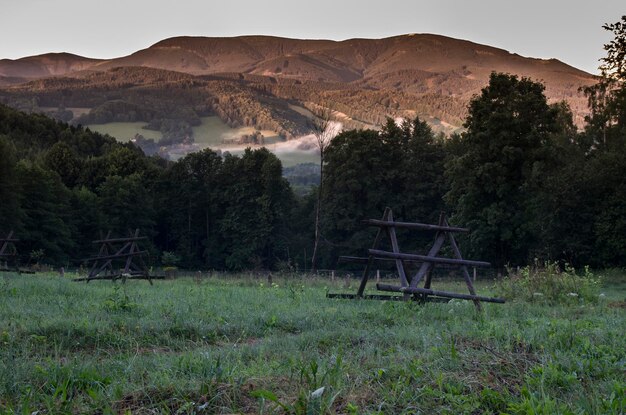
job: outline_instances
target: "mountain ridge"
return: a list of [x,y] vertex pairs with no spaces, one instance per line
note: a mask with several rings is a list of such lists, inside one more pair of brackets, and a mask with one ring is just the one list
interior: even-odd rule
[[[274,129],[289,138],[304,133],[307,128],[296,108],[311,110],[330,105],[349,121],[348,127],[365,128],[381,124],[386,117],[422,117],[449,133],[460,126],[465,116],[467,103],[486,85],[491,72],[504,72],[543,81],[546,95],[553,102],[564,100],[570,103],[577,125],[582,125],[587,109],[586,100],[578,88],[596,83],[596,77],[554,58],[544,59],[525,57],[499,48],[441,35],[424,33],[399,35],[380,39],[353,38],[339,41],[323,39],[297,39],[257,35],[230,37],[179,36],[164,39],[128,55],[111,59],[95,59],[67,53],[47,54],[11,60],[0,60],[0,100],[26,110],[34,97],[44,107],[88,107],[93,111],[106,103],[106,111],[116,108],[131,108],[127,105],[111,105],[106,102],[126,101],[141,114],[165,114],[163,108],[175,108],[168,91],[173,88],[179,96],[176,105],[188,107],[186,113],[215,114],[230,125],[243,125]],[[89,120],[126,119],[118,113],[109,117],[93,116]],[[119,68],[146,68],[145,71],[116,70]],[[184,91],[195,86],[199,89],[195,95]],[[146,69],[170,71],[159,75]],[[156,96],[168,104],[158,104]],[[185,121],[193,120],[195,116],[186,116]],[[142,75],[151,83],[141,82]],[[184,79],[174,73],[185,74]]]

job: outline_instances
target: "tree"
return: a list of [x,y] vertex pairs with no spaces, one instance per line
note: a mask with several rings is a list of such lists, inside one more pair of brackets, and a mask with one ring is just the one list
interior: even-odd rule
[[[405,120],[399,125],[392,119],[388,119],[381,131],[367,130],[351,130],[343,132],[333,139],[326,156],[326,169],[323,204],[326,208],[322,227],[324,242],[321,257],[328,266],[334,266],[338,247],[342,247],[342,253],[360,255],[372,242],[371,229],[364,229],[360,220],[379,217],[387,206],[392,208],[396,219],[405,220],[436,221],[443,206],[443,196],[445,192],[444,168],[445,150],[442,140],[436,138],[427,123],[417,118],[413,120]],[[410,249],[423,246],[423,241],[404,233],[399,233],[401,244]]]
[[0,236],[7,236],[5,234],[12,230],[18,232],[21,222],[20,195],[20,190],[17,182],[15,148],[13,144],[7,138],[0,135],[0,232]]
[[320,182],[317,191],[317,201],[315,209],[315,223],[314,244],[311,261],[313,273],[317,268],[318,251],[320,238],[320,222],[322,207],[322,198],[324,182],[324,161],[327,149],[333,138],[338,132],[338,127],[336,123],[332,121],[332,116],[333,110],[329,107],[322,107],[314,116],[312,123],[313,134],[315,138],[315,143],[320,153]]
[[46,167],[51,170],[56,172],[67,187],[71,188],[75,186],[80,175],[82,162],[81,162],[71,148],[64,142],[56,142],[46,154],[44,159]]
[[453,221],[473,229],[469,239],[471,252],[480,258],[490,259],[496,266],[525,263],[536,238],[533,222],[536,218],[529,203],[545,170],[551,163],[548,148],[551,137],[558,129],[558,109],[547,104],[543,85],[526,78],[519,79],[514,75],[491,73],[489,85],[469,103],[469,113],[465,125],[467,130],[461,137],[462,152],[447,163],[447,176],[450,183],[450,190],[446,196],[448,202],[454,209]]
[[626,133],[626,14],[617,23],[603,25],[604,30],[613,31],[614,39],[603,46],[607,52],[607,56],[601,59],[602,63],[599,68],[601,72],[601,78],[598,83],[583,89],[588,98],[590,114],[586,119],[588,123],[587,132],[596,138],[592,144],[597,147],[611,146],[614,140],[617,145],[624,145]]
[[24,252],[43,250],[47,263],[61,264],[68,260],[68,255],[72,250],[74,246],[71,236],[73,231],[71,219],[70,192],[63,184],[56,173],[46,170],[35,164],[22,161],[17,164],[17,175],[21,192],[21,208],[23,212],[23,231],[20,235],[20,245]]
[[223,244],[218,233],[217,224],[224,208],[221,196],[224,190],[224,184],[221,176],[223,167],[221,157],[214,151],[207,149],[200,152],[190,154],[171,166],[162,177],[159,183],[159,205],[160,241],[164,250],[176,252],[181,258],[183,265],[189,267],[205,266],[215,268],[223,267]]
[[287,252],[285,245],[288,240],[288,231],[289,215],[293,208],[293,197],[287,181],[282,176],[282,167],[279,159],[266,149],[253,150],[247,149],[241,157],[227,155],[224,159],[221,179],[225,186],[222,196],[225,206],[219,224],[219,229],[224,240],[225,264],[229,269],[270,269],[278,259],[285,259]]

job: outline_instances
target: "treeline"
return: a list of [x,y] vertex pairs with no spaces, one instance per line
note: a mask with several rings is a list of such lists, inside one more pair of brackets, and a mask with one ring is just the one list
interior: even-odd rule
[[[619,24],[606,26],[616,34],[616,40],[606,46],[602,80],[586,90],[590,112],[583,130],[575,128],[570,110],[565,103],[548,104],[542,83],[506,74],[491,74],[489,85],[469,103],[464,133],[447,138],[436,134],[419,118],[398,125],[390,118],[380,130],[348,130],[336,137],[326,150],[323,183],[319,268],[336,268],[338,255],[362,255],[372,242],[374,231],[363,227],[360,220],[380,217],[386,206],[392,207],[396,220],[436,223],[440,211],[446,211],[452,224],[469,227],[472,232],[460,241],[466,256],[490,261],[497,267],[547,260],[602,267],[626,265],[626,68],[623,51],[626,35],[626,15]],[[191,154],[175,163],[144,155],[138,148],[84,129],[0,106],[0,232],[15,231],[27,260],[43,259],[51,264],[75,264],[92,253],[90,241],[106,230],[120,236],[137,227],[149,238],[153,265],[165,262],[187,268],[242,269],[309,268],[314,232],[314,217],[317,188],[297,197],[283,175],[280,161],[266,149],[247,151],[241,156],[221,155],[210,150]],[[403,249],[422,247],[433,237],[400,233]]]
[[126,235],[130,229],[140,228],[143,235],[150,236],[151,263],[160,264],[163,252],[170,252],[169,258],[178,258],[180,266],[224,269],[272,268],[288,257],[291,216],[295,207],[295,200],[287,182],[283,177],[280,161],[267,150],[246,151],[241,157],[228,155],[223,157],[209,150],[190,155],[175,164],[156,157],[148,158],[134,145],[117,143],[112,138],[84,129],[57,122],[40,115],[25,114],[0,105],[0,231],[4,234],[12,229],[20,240],[19,247],[23,262],[41,261],[54,265],[80,264],[80,259],[93,255],[91,240],[97,239],[101,231],[111,231],[113,235]]
[[[537,260],[559,260],[577,265],[618,266],[626,264],[626,143],[624,114],[608,114],[621,106],[595,103],[586,130],[577,132],[566,104],[547,105],[542,84],[504,74],[493,74],[487,87],[470,104],[465,133],[448,138],[435,134],[426,122],[416,119],[398,125],[390,118],[381,130],[349,130],[338,135],[327,149],[322,204],[322,235],[319,267],[337,267],[337,255],[362,255],[372,242],[372,230],[363,227],[360,220],[379,217],[386,206],[392,207],[396,219],[436,223],[440,212],[446,210],[453,223],[473,229],[469,237],[461,240],[466,254],[493,262],[496,266],[519,265]],[[281,162],[266,149],[245,152],[241,157],[222,155],[209,150],[189,155],[175,163],[145,155],[133,145],[117,143],[112,138],[36,115],[28,115],[3,106],[0,110],[0,222],[3,233],[12,228],[21,239],[20,252],[56,264],[77,264],[77,260],[91,255],[90,241],[106,230],[120,236],[137,227],[149,237],[153,263],[160,263],[164,252],[180,266],[220,269],[309,268],[316,189],[296,194],[283,176]],[[432,236],[399,233],[403,249],[422,249]],[[289,178],[299,170],[291,168]]]
[[[489,260],[497,267],[528,264],[535,261],[556,260],[576,265],[621,266],[626,264],[626,127],[623,115],[608,115],[609,106],[592,113],[585,131],[577,132],[567,105],[562,103],[548,105],[541,83],[504,74],[492,74],[489,85],[470,104],[465,133],[445,139],[434,134],[427,124],[417,119],[398,126],[390,119],[380,133],[373,131],[347,131],[335,138],[327,150],[325,169],[322,230],[323,263],[331,264],[338,250],[353,255],[362,255],[374,239],[372,231],[362,228],[361,219],[380,217],[385,206],[391,207],[397,219],[436,223],[440,211],[446,211],[453,224],[469,227],[473,232],[461,240],[465,253],[477,259]],[[412,235],[402,235],[406,249],[425,243]],[[621,104],[609,107],[621,112]]]

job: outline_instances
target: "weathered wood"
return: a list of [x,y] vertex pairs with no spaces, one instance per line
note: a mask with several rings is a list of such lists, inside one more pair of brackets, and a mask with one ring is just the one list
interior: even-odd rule
[[[412,279],[410,285],[412,287],[416,287],[423,277],[428,274],[431,270],[434,264],[431,262],[423,262],[415,276]],[[445,240],[445,233],[438,232],[434,243],[427,255],[427,256],[432,258],[435,257],[440,250]]]
[[134,237],[120,238],[108,239],[96,240],[92,241],[93,244],[108,243],[132,242],[134,242],[142,240],[146,240],[149,238],[146,236],[143,236],[139,237]]
[[[463,275],[468,289],[472,295],[476,295],[476,293],[470,276],[467,268],[464,264],[461,269]],[[453,235],[451,232],[448,236],[451,245],[455,256],[459,260],[463,260],[460,250]],[[474,299],[474,303],[477,309],[481,311],[481,307],[479,299]],[[444,223],[448,223],[444,219]]]
[[[397,295],[373,294],[368,294],[361,296],[357,294],[331,293],[327,293],[326,298],[347,299],[358,299],[371,300],[394,301],[406,301],[405,297]],[[414,298],[415,301],[442,302],[449,302],[450,298],[444,298],[432,296],[425,299],[422,297]]]
[[471,300],[488,302],[499,303],[505,303],[505,299],[497,298],[487,297],[470,294],[453,293],[449,292],[415,287],[403,287],[379,283],[376,288],[381,291],[396,292],[416,294],[424,294],[457,299]]
[[[77,282],[93,280],[112,280],[123,279],[122,274],[117,274],[115,275],[108,275],[96,276],[91,278],[87,277],[80,277],[71,280]],[[125,278],[128,279],[166,279],[166,276],[162,275],[152,275],[148,276],[141,274],[143,275],[132,275]]]
[[[432,278],[432,273],[430,267],[425,274],[424,288],[429,289],[431,288]],[[445,213],[441,210],[438,221],[438,225],[442,226],[444,223]],[[445,232],[439,232],[438,231],[437,236],[438,237],[443,234],[445,235]],[[428,296],[424,294],[425,298],[426,297]],[[432,256],[436,256],[436,253],[435,255]],[[417,285],[416,283],[415,288]]]
[[[409,286],[405,264],[401,258],[395,258],[396,267],[399,275],[402,286]],[[384,228],[387,232],[389,236],[391,243],[393,252],[397,254],[400,253],[395,227],[393,226]],[[389,222],[393,222],[393,214],[390,208],[388,219]],[[405,293],[405,299],[408,300],[411,296]]]
[[435,225],[419,223],[403,222],[390,221],[371,219],[363,220],[362,223],[372,226],[383,227],[387,227],[404,228],[425,230],[434,231],[454,232],[463,233],[468,233],[470,229],[466,228],[455,227],[439,225]]
[[416,260],[426,262],[469,266],[484,267],[489,267],[491,264],[487,262],[470,260],[435,257],[423,256],[425,255],[398,253],[373,249],[369,249],[368,253],[374,257],[391,258],[405,260]]
[[103,256],[94,257],[81,260],[84,262],[87,261],[101,260],[116,259],[120,259],[135,256],[141,255],[149,253],[149,251],[145,250],[141,251],[137,251],[125,253],[115,254]]
[[[153,284],[151,275],[143,260],[142,255],[147,254],[147,250],[140,250],[137,244],[137,241],[148,239],[145,237],[139,237],[139,229],[136,229],[130,237],[124,238],[111,238],[110,230],[104,238],[100,235],[100,239],[93,242],[101,244],[98,255],[84,261],[94,261],[88,276],[84,278],[75,279],[75,281],[88,281],[102,279],[107,279],[111,280],[120,279],[125,282],[128,279],[147,279],[151,285]],[[113,271],[113,260],[123,261],[123,267],[119,272]],[[123,244],[122,247],[116,250],[113,244]],[[112,254],[108,251],[116,252]]]
[[[0,257],[16,256],[17,253],[15,248],[14,243],[19,242],[19,239],[13,238],[12,239],[13,233],[13,231],[9,231],[9,232],[6,238],[2,239],[0,239]],[[6,252],[9,247],[9,245],[12,245],[12,249],[13,248],[11,253],[6,253]]]
[[[373,247],[367,251],[369,257],[356,257],[352,256],[340,257],[340,261],[348,261],[367,264],[366,265],[359,289],[356,295],[348,294],[329,294],[328,298],[364,298],[364,291],[372,265],[374,260],[394,261],[400,280],[400,287],[377,283],[377,289],[398,292],[403,294],[402,300],[412,299],[418,301],[429,301],[433,298],[455,298],[473,300],[478,310],[482,310],[480,301],[503,303],[502,299],[483,297],[476,295],[467,267],[489,267],[490,263],[483,261],[466,260],[462,256],[454,238],[454,232],[468,232],[468,229],[449,226],[444,211],[440,215],[438,225],[430,225],[418,223],[394,222],[391,208],[386,208],[382,220],[367,220],[362,222],[371,226],[377,226],[378,230]],[[435,239],[427,255],[402,253],[399,247],[395,228],[404,228],[437,231]],[[432,270],[436,267],[460,267],[469,290],[469,294],[452,293],[430,289],[432,278]],[[437,257],[447,238],[454,251],[454,258]],[[391,252],[378,249],[382,232],[386,233],[391,243]],[[419,271],[408,281],[405,263],[420,263]],[[424,279],[424,288],[416,287]]]
[[[373,256],[368,256],[367,263],[362,275],[359,287],[357,291],[357,296],[362,296],[364,292],[369,276],[370,269],[373,263]],[[373,245],[372,249],[376,249],[379,244],[383,234],[382,228],[379,228],[376,235]],[[390,207],[386,207],[383,214],[383,220],[387,220],[391,211]]]
[[[367,263],[370,257],[343,256],[338,257],[339,262]],[[457,264],[444,264],[439,263],[431,265],[435,268],[450,269],[457,269],[461,266]],[[405,259],[404,262],[410,263],[423,264],[425,261],[417,260]],[[391,262],[395,262],[395,259],[391,258],[374,258],[375,260],[382,261]]]

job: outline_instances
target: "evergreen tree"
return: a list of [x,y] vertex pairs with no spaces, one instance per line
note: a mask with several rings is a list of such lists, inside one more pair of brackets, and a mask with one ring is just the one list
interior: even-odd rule
[[45,263],[64,264],[71,259],[68,255],[72,252],[74,245],[72,238],[72,225],[70,203],[70,193],[56,173],[45,170],[38,165],[22,161],[17,166],[17,175],[21,192],[21,208],[23,212],[23,231],[19,234],[21,254],[43,249]]
[[558,130],[558,109],[547,104],[543,85],[526,78],[519,79],[515,76],[492,73],[488,86],[483,89],[481,95],[471,101],[465,126],[467,130],[461,137],[461,154],[449,161],[446,172],[451,186],[446,198],[454,210],[454,221],[472,229],[470,240],[471,253],[478,257],[492,261],[497,266],[527,263],[530,247],[536,244],[535,221],[540,220],[533,211],[531,201],[542,176],[552,163],[548,149],[551,138]]
[[11,231],[19,232],[21,225],[21,219],[20,198],[21,190],[18,185],[17,181],[15,147],[9,139],[0,135],[0,233],[0,237],[5,237],[7,233]]

